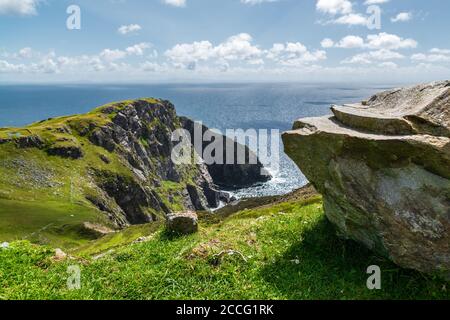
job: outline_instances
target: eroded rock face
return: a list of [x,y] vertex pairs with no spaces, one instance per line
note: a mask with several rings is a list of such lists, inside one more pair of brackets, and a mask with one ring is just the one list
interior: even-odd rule
[[[206,166],[215,184],[219,185],[226,188],[238,188],[247,187],[259,183],[265,182],[271,179],[269,172],[265,170],[263,164],[258,160],[256,155],[246,146],[240,144],[227,137],[224,137],[223,142],[224,161],[225,163],[227,149],[227,145],[233,145],[233,164],[221,163],[207,164]],[[195,134],[195,126],[200,124],[196,123],[190,119],[184,117],[180,117],[183,128],[187,130],[194,140]],[[201,150],[195,150],[201,155],[211,142],[209,141],[203,141],[203,145],[201,146]],[[239,164],[238,157],[238,152],[242,152],[245,156],[245,164]],[[199,131],[203,134],[210,129],[203,125],[202,125]],[[256,161],[251,161],[252,159],[256,159]]]
[[380,93],[361,104],[333,107],[334,116],[297,120],[292,131],[286,132],[283,136],[286,152],[298,165],[303,172],[324,197],[325,212],[329,220],[336,225],[342,235],[360,242],[372,249],[387,256],[401,266],[429,273],[441,273],[450,278],[450,137],[448,133],[450,129],[450,82],[446,81]]

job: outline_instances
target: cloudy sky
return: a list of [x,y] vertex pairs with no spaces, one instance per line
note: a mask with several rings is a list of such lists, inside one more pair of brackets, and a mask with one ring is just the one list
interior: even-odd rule
[[[414,82],[450,78],[450,21],[448,17],[450,10],[450,1],[438,0],[173,0],[0,0],[0,81],[4,83],[13,82],[188,82],[217,81],[308,81]],[[78,6],[81,15],[76,15]]]

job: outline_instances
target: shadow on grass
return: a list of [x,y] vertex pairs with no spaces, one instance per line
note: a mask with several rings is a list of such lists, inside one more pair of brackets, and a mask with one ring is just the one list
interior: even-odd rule
[[[378,256],[356,242],[339,238],[333,226],[324,217],[315,225],[303,233],[301,239],[290,247],[277,259],[262,269],[262,275],[266,281],[272,285],[287,299],[450,299],[450,292],[445,291],[445,282],[421,274],[417,272],[400,268],[384,258]],[[382,289],[372,291],[368,289],[366,284],[369,276],[366,272],[370,265],[379,265],[382,272]]]

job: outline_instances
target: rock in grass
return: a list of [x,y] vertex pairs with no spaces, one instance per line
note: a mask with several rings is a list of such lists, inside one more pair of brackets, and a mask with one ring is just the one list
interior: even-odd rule
[[293,130],[283,135],[286,153],[292,158],[324,198],[324,206],[326,215],[344,237],[356,240],[389,258],[400,266],[428,273],[438,273],[450,278],[450,80],[384,92],[376,95],[363,104],[333,107],[334,116],[297,120]]
[[9,243],[7,242],[2,242],[4,243],[0,244],[0,248],[5,249],[9,248]]
[[60,249],[58,248],[56,249],[55,250],[55,255],[53,256],[53,260],[56,261],[63,261],[67,258],[67,254]]
[[198,231],[198,218],[197,214],[190,212],[192,213],[178,213],[170,214],[166,216],[166,222],[167,230],[172,233],[183,235],[193,234]]

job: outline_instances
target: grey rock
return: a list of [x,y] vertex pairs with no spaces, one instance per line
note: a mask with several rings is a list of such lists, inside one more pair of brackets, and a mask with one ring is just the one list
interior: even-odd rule
[[[296,122],[293,130],[282,134],[286,153],[292,158],[315,187],[324,197],[325,212],[329,220],[335,225],[342,236],[353,239],[386,256],[399,265],[428,273],[438,273],[450,278],[450,139],[447,133],[449,122],[449,82],[439,82],[377,94],[365,104],[333,108],[335,116],[301,119]],[[412,123],[411,117],[422,120]]]
[[198,216],[194,213],[177,213],[173,214],[166,215],[166,222],[167,230],[173,233],[182,235],[186,235],[194,233],[198,231]]
[[[271,177],[257,157],[247,146],[242,145],[235,141],[231,141],[229,137],[224,137],[223,149],[224,159],[226,159],[226,148],[227,144],[234,145],[233,164],[208,164],[207,168],[212,178],[214,183],[222,187],[233,189],[245,187],[268,181],[272,178]],[[190,119],[184,117],[180,117],[183,128],[189,132],[193,141],[194,137],[196,123]],[[237,160],[238,158],[238,151],[242,149],[245,155],[245,164],[239,164]],[[208,146],[210,142],[205,141],[202,146],[202,150],[196,150],[198,155],[202,157],[204,149]],[[210,129],[203,125],[202,130],[203,134]],[[254,164],[250,163],[250,159],[255,158],[258,160]]]

